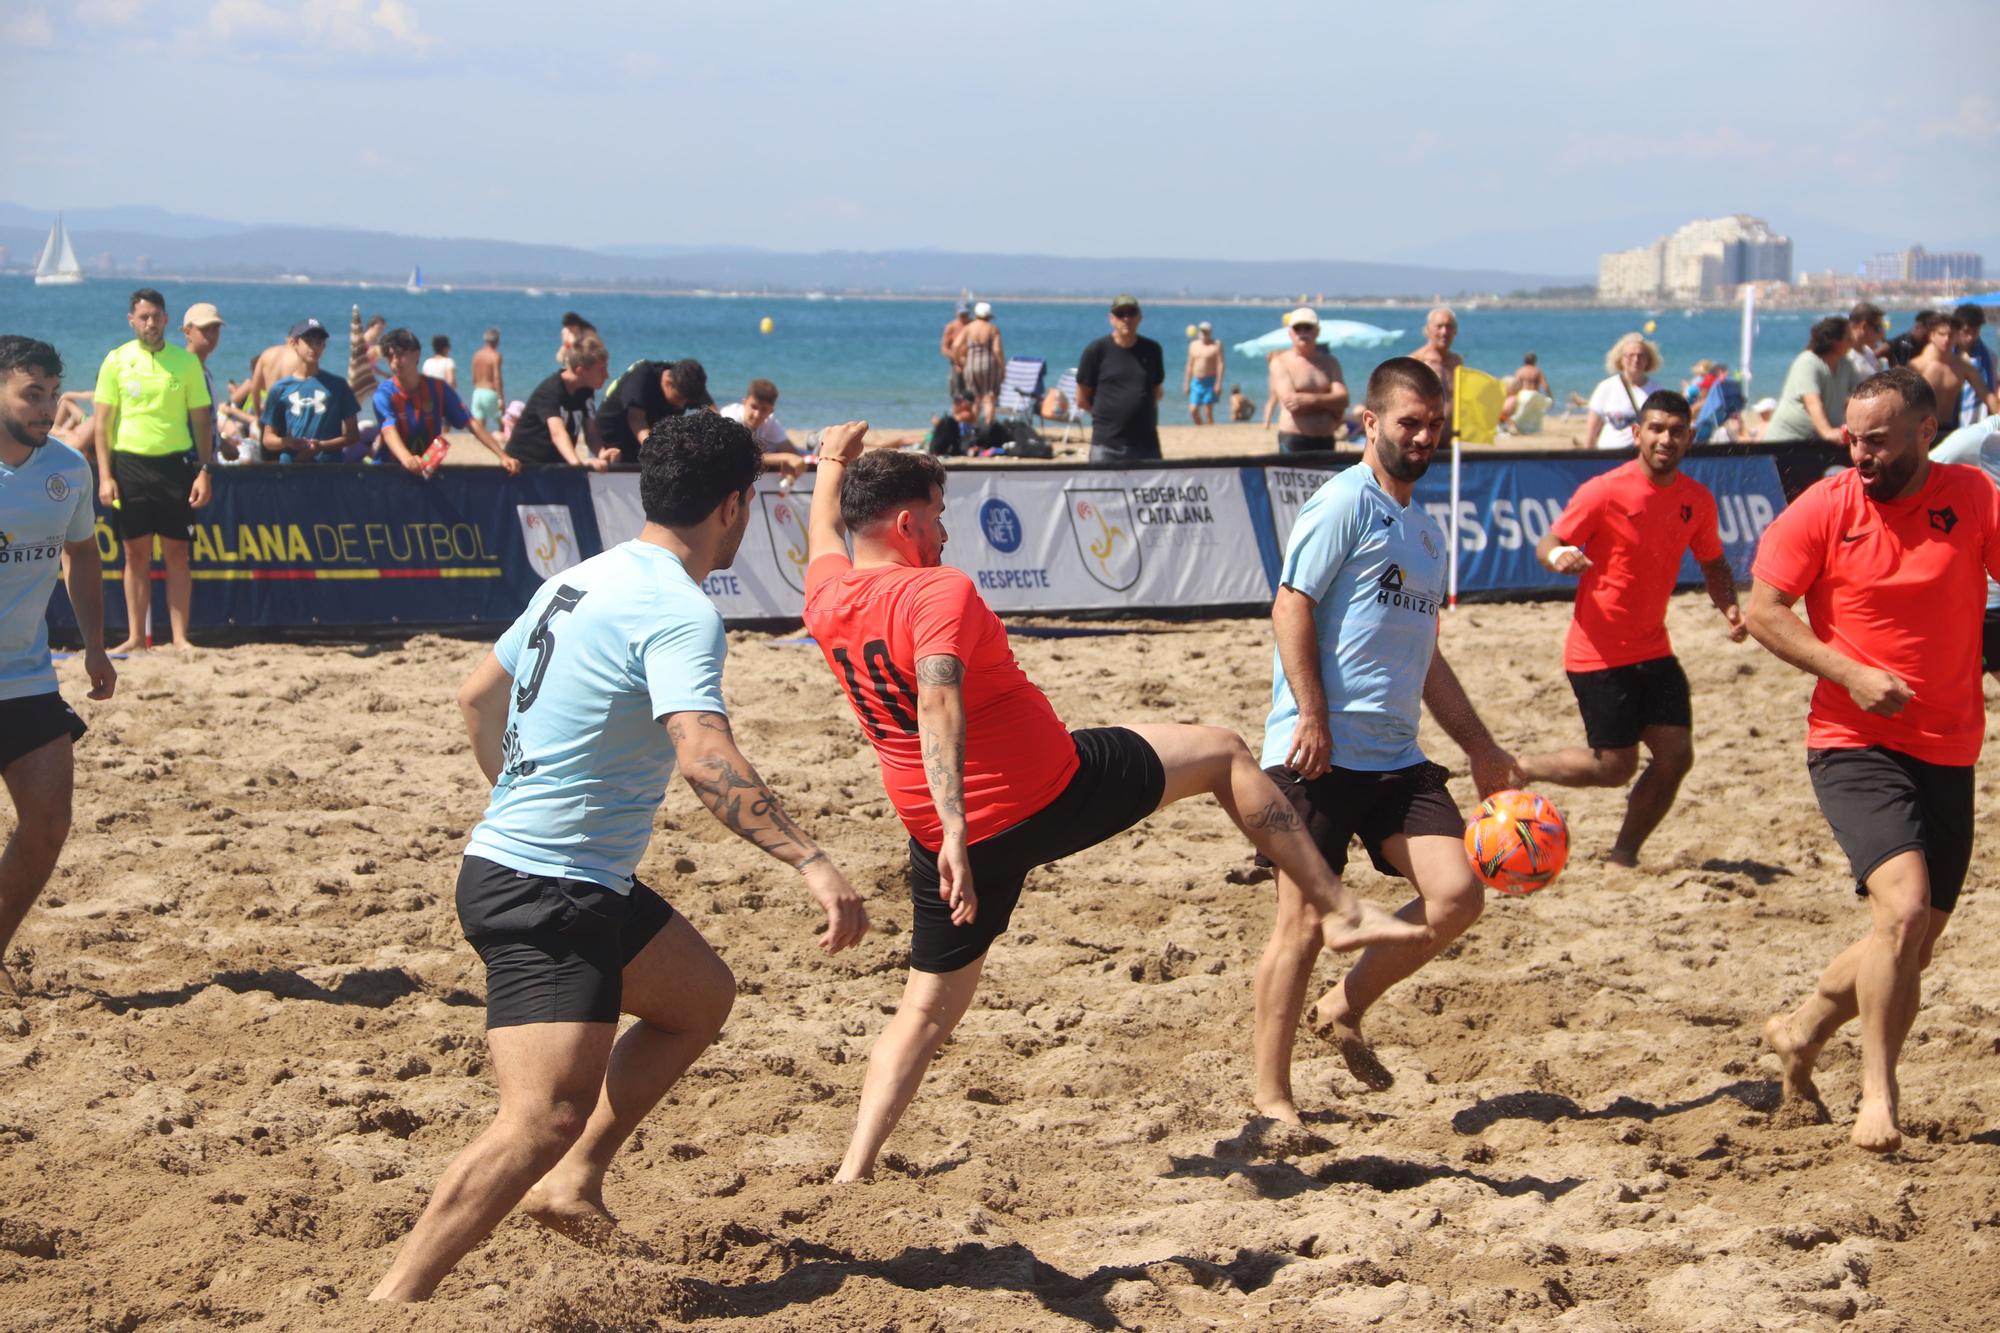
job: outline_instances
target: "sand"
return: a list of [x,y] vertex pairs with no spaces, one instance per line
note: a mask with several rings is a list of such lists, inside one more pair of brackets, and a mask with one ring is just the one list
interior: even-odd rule
[[[1372,1029],[1398,1084],[1369,1095],[1307,1038],[1296,1073],[1310,1132],[1280,1131],[1248,1114],[1250,978],[1271,914],[1271,885],[1242,883],[1247,848],[1210,802],[1175,807],[1104,847],[1037,874],[962,1029],[942,1054],[871,1186],[832,1188],[866,1052],[902,985],[908,917],[900,832],[852,721],[813,650],[735,634],[727,686],[745,748],[867,896],[879,933],[833,960],[811,947],[817,920],[791,876],[730,837],[676,784],[642,869],[716,944],[740,978],[732,1022],[613,1168],[608,1197],[635,1239],[627,1254],[593,1253],[511,1218],[414,1314],[363,1303],[443,1166],[492,1114],[476,957],[459,937],[451,897],[458,850],[484,799],[451,699],[481,644],[434,637],[365,645],[253,646],[128,661],[114,702],[85,704],[75,661],[62,677],[94,728],[80,750],[75,834],[11,961],[31,993],[0,1013],[0,1325],[8,1329],[1053,1329],[1978,1330],[2000,1310],[2000,1061],[1993,1028],[1996,888],[1984,858],[1939,953],[1904,1063],[1906,1149],[1877,1160],[1846,1143],[1858,1079],[1853,1029],[1834,1040],[1822,1066],[1833,1125],[1790,1124],[1757,1034],[1864,920],[1808,790],[1800,742],[1807,683],[1753,646],[1731,647],[1698,599],[1680,598],[1671,621],[1696,689],[1700,756],[1678,809],[1634,872],[1600,869],[1622,796],[1553,791],[1575,828],[1575,866],[1537,897],[1498,899],[1461,943],[1377,1007]],[[1258,734],[1268,685],[1267,626],[1236,620],[1099,640],[1016,640],[1020,658],[1071,723],[1198,718]],[[1445,639],[1476,700],[1510,745],[1553,745],[1579,733],[1559,667],[1560,605],[1461,609]],[[1462,757],[1427,724],[1425,740],[1470,808]],[[1401,895],[1357,859],[1352,881],[1385,903]]]

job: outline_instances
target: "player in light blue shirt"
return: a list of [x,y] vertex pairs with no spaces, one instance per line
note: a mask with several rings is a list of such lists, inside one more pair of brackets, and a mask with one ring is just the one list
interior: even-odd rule
[[62,361],[52,345],[19,335],[0,335],[0,775],[15,805],[16,821],[0,861],[0,995],[17,993],[4,963],[7,946],[52,873],[70,826],[74,743],[86,732],[83,723],[61,697],[49,648],[45,617],[65,556],[68,560],[67,588],[83,641],[90,699],[111,698],[117,677],[104,645],[100,554],[94,537],[93,477],[84,457],[50,435],[60,396]]
[[[699,933],[636,876],[665,786],[677,767],[715,819],[801,874],[828,922],[819,946],[832,953],[860,940],[869,928],[860,900],[828,856],[791,819],[735,744],[721,690],[726,643],[720,616],[699,589],[706,576],[731,564],[749,523],[761,453],[744,426],[708,412],[657,423],[640,450],[640,491],[647,522],[638,537],[552,577],[466,681],[459,696],[476,758],[495,791],[466,848],[456,896],[461,925],[487,967],[488,1042],[502,1099],[496,1121],[451,1164],[373,1299],[419,1300],[517,1204],[553,1230],[596,1235],[615,1225],[603,1202],[604,1174],[620,1145],[720,1030],[735,996],[734,978]],[[613,1042],[621,1010],[640,1019]]]
[[[1971,425],[1961,427],[1947,435],[1932,448],[1929,456],[1933,462],[1969,464],[1982,468],[1996,483],[2000,485],[2000,417],[1988,417]],[[2000,679],[2000,584],[1989,577],[1987,583],[1988,592],[1982,632],[1982,667]]]
[[[1429,940],[1370,946],[1313,1009],[1311,1026],[1339,1049],[1353,1075],[1371,1088],[1387,1088],[1393,1077],[1360,1035],[1361,1016],[1391,985],[1415,972],[1478,919],[1484,895],[1462,846],[1463,821],[1446,787],[1447,770],[1427,760],[1418,744],[1419,707],[1424,703],[1469,758],[1480,795],[1519,784],[1518,765],[1489,734],[1437,645],[1439,609],[1446,595],[1447,540],[1438,523],[1413,500],[1413,491],[1447,434],[1443,386],[1431,368],[1412,358],[1393,358],[1370,376],[1362,417],[1368,441],[1362,461],[1327,482],[1303,506],[1291,535],[1272,613],[1278,649],[1263,761],[1336,873],[1345,869],[1350,841],[1357,835],[1380,872],[1413,880],[1418,895],[1398,913],[1431,926]],[[1317,915],[1288,877],[1280,873],[1278,922],[1257,973],[1257,1044],[1281,1055],[1259,1063],[1284,1082],[1258,1088],[1257,1106],[1266,1115],[1297,1121],[1288,1075],[1293,1039],[1320,944]]]

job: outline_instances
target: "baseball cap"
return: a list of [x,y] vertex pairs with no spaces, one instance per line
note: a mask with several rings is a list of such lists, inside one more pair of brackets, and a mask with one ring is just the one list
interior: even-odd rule
[[205,328],[225,324],[216,306],[207,302],[198,302],[188,308],[182,323],[182,327]]
[[1752,410],[1757,413],[1767,415],[1775,412],[1778,406],[1777,399],[1770,397],[1765,397],[1755,403]]
[[1111,312],[1116,313],[1127,310],[1136,311],[1140,310],[1140,304],[1137,298],[1129,294],[1120,294],[1113,299],[1110,305]]
[[962,314],[971,314],[972,308],[970,303],[961,301],[957,306],[957,313]]
[[1284,315],[1281,322],[1284,327],[1289,328],[1297,324],[1308,324],[1316,326],[1320,323],[1317,313],[1313,308],[1302,306],[1289,312]]
[[1199,331],[1206,332],[1213,332],[1213,326],[1210,321],[1201,321],[1197,326]]
[[330,336],[324,325],[315,318],[307,317],[296,322],[288,331],[287,338],[300,338],[316,332],[322,336]]
[[980,301],[974,305],[972,312],[975,318],[980,319],[990,318],[993,309],[988,302]]

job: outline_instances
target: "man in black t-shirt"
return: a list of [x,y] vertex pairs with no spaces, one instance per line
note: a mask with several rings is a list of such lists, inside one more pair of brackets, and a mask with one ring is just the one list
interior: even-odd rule
[[1163,350],[1158,342],[1137,334],[1142,312],[1136,298],[1122,294],[1112,301],[1110,316],[1112,333],[1091,343],[1082,354],[1077,369],[1078,405],[1092,420],[1091,461],[1157,460],[1161,455],[1156,412],[1165,379]]
[[608,389],[597,416],[597,427],[606,447],[619,449],[624,457],[636,461],[639,443],[652,423],[658,419],[714,407],[707,388],[705,370],[699,361],[687,359],[673,362],[636,361]]
[[[608,376],[608,353],[600,338],[587,333],[562,351],[565,368],[546,378],[530,395],[507,443],[507,452],[522,463],[535,466],[580,465],[599,471],[620,460],[620,450],[605,445],[598,431],[591,405],[596,390],[603,386]],[[578,446],[588,444],[592,454],[583,458]]]

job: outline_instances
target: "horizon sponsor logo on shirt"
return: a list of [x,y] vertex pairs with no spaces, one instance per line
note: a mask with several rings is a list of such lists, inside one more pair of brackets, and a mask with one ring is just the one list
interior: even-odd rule
[[20,542],[10,533],[0,530],[0,564],[17,564],[34,563],[59,558],[63,544],[59,537],[40,541]]
[[1437,603],[1436,599],[1418,592],[1405,590],[1405,574],[1400,564],[1392,562],[1380,577],[1376,600],[1378,604],[1416,612],[1428,616],[1437,614]]

